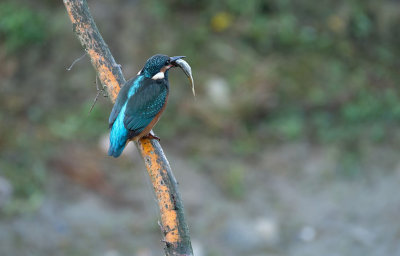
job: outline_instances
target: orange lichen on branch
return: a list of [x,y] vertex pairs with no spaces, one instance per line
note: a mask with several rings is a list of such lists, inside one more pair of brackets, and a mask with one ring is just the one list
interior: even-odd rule
[[72,1],[64,0],[68,15],[72,23],[74,32],[77,34],[83,47],[90,57],[92,64],[97,72],[98,75],[101,82],[107,89],[107,91],[112,101],[115,102],[120,88],[125,82],[120,66],[115,61],[92,19],[90,15],[86,1]]
[[140,140],[140,149],[144,156],[145,154],[145,164],[149,173],[158,202],[160,208],[161,218],[161,222],[163,229],[165,237],[165,242],[173,244],[179,242],[180,238],[178,226],[179,226],[179,221],[177,212],[177,208],[175,204],[175,200],[169,188],[168,174],[166,168],[161,163],[159,154],[155,154],[155,149],[149,139],[145,138]]
[[123,85],[120,86],[112,70],[109,69],[106,65],[101,63],[106,63],[104,56],[100,55],[99,53],[92,49],[88,49],[87,51],[92,61],[96,65],[98,74],[100,81],[104,81],[101,83],[104,84],[108,89],[108,94],[110,97],[112,102],[116,102],[115,101],[118,95],[121,86]]
[[184,218],[184,211],[182,201],[177,188],[178,186],[170,168],[169,164],[157,140],[153,140],[146,138],[142,138],[138,143],[138,147],[145,161],[144,161],[150,177],[157,199],[160,211],[162,229],[164,237],[166,255],[193,255],[188,228]]

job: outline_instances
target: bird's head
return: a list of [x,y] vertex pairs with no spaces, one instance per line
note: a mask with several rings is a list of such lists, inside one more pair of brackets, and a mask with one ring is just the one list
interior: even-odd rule
[[179,67],[182,69],[189,79],[192,87],[193,95],[194,93],[194,84],[190,66],[187,62],[182,59],[186,56],[179,56],[169,57],[166,55],[158,54],[149,58],[146,62],[142,70],[139,71],[138,75],[143,75],[148,78],[156,80],[161,79],[168,79],[168,73],[169,69],[175,67]]

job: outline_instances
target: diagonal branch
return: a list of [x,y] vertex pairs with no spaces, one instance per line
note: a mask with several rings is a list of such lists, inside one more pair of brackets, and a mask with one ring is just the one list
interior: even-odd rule
[[[156,140],[142,139],[138,142],[137,146],[143,158],[153,186],[158,202],[161,218],[161,227],[164,238],[163,241],[165,244],[164,249],[167,256],[174,255],[189,256],[193,255],[188,228],[184,218],[184,214],[183,205],[176,181],[169,164],[158,141]],[[103,86],[106,87],[112,101],[115,102],[119,90],[125,82],[120,66],[115,61],[108,47],[104,41],[97,28],[89,11],[86,0],[63,0],[66,9],[73,26],[73,30],[76,34],[86,52],[90,57],[92,63]]]

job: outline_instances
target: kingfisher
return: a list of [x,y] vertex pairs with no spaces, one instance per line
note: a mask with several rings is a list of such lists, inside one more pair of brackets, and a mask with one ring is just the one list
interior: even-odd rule
[[171,68],[180,67],[189,79],[192,87],[192,91],[195,96],[193,79],[191,69],[188,63],[184,60],[185,56],[179,56],[169,57],[166,55],[158,54],[149,58],[142,69],[138,72],[136,76],[126,82],[122,88],[121,88],[109,117],[110,137],[110,146],[107,154],[114,157],[119,157],[123,151],[127,143],[131,140],[137,141],[141,138],[146,137],[160,140],[155,135],[151,134],[151,130],[158,121],[162,113],[165,109],[169,92],[169,88],[168,73]]

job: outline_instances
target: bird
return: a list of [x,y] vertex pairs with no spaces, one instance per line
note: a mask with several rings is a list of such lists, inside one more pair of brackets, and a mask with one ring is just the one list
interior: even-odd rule
[[152,129],[158,121],[166,106],[170,88],[168,78],[168,73],[171,68],[180,67],[188,77],[192,86],[193,93],[195,96],[193,79],[191,69],[188,63],[182,59],[186,56],[179,56],[169,57],[163,54],[156,54],[148,59],[142,69],[138,72],[136,76],[126,82],[120,90],[109,117],[110,137],[110,143],[108,155],[116,158],[120,156],[128,142],[132,140],[137,141],[142,138],[146,137],[159,140],[159,138],[150,133]]

